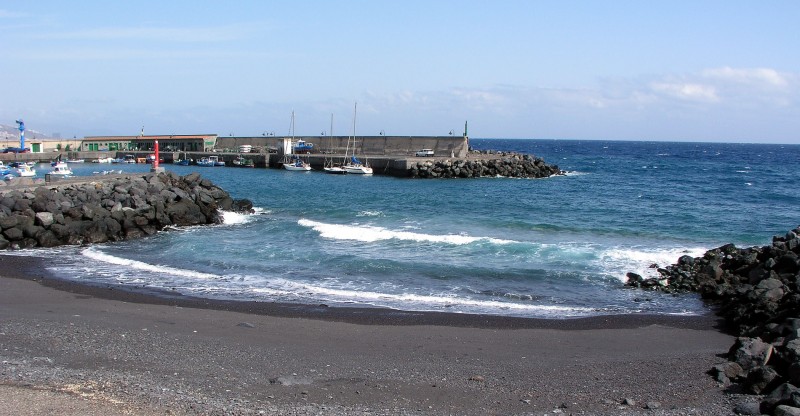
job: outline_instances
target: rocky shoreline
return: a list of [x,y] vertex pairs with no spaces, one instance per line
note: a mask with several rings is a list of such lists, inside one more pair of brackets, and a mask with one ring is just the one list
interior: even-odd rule
[[184,226],[221,223],[220,210],[246,212],[252,210],[252,203],[247,200],[234,200],[227,192],[195,173],[183,176],[169,172],[97,178],[77,182],[59,183],[0,189],[0,249],[17,249],[100,243],[139,238],[153,234],[170,226]]
[[682,256],[676,264],[658,270],[660,277],[647,279],[632,273],[628,274],[628,286],[673,293],[697,292],[724,318],[731,332],[738,337],[728,354],[729,362],[715,366],[710,372],[728,391],[738,391],[763,396],[758,400],[753,400],[734,409],[737,414],[800,415],[800,323],[800,227],[780,236],[774,236],[771,246],[738,248],[730,244],[708,251],[701,257]]
[[496,159],[485,160],[484,158],[473,160],[468,159],[450,160],[422,161],[412,165],[409,177],[414,178],[468,178],[491,177],[530,178],[542,178],[566,174],[555,165],[549,165],[542,159],[531,155],[508,152],[480,151],[476,154],[485,155],[497,155]]

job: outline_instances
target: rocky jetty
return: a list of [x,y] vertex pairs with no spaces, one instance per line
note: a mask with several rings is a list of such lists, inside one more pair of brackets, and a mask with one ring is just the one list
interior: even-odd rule
[[[555,165],[548,165],[540,158],[525,154],[499,152],[479,152],[482,157],[474,159],[463,159],[453,160],[449,159],[432,161],[420,161],[410,167],[410,177],[415,178],[470,178],[487,177],[542,178],[565,173]],[[495,159],[486,159],[485,155],[497,155]]]
[[8,187],[0,191],[0,249],[15,249],[87,244],[138,238],[155,233],[169,226],[184,226],[221,223],[220,210],[243,212],[252,211],[252,203],[247,200],[234,200],[227,192],[195,173],[181,177],[171,172],[96,178],[72,182],[45,184],[27,187]]
[[628,285],[669,292],[697,292],[712,305],[738,338],[728,353],[729,362],[715,367],[711,372],[719,382],[731,389],[764,396],[761,401],[742,405],[742,409],[736,409],[737,414],[800,414],[800,227],[780,236],[774,236],[771,246],[738,248],[731,244],[708,251],[704,256],[695,258],[688,256],[681,257],[678,263],[659,270],[660,277],[648,279],[628,273]]

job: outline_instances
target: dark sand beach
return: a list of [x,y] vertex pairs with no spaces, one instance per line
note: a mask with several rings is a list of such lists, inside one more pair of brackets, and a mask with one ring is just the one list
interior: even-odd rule
[[719,330],[716,317],[638,316],[611,316],[586,319],[542,320],[465,315],[215,301],[123,291],[118,288],[84,286],[53,279],[42,266],[42,259],[0,254],[0,414],[362,414],[492,414],[729,415],[736,397],[727,395],[706,372],[723,358],[734,339]]

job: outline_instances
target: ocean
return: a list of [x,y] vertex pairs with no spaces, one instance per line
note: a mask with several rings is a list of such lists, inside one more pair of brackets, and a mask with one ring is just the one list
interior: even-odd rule
[[[180,175],[198,171],[237,198],[251,199],[258,211],[251,215],[226,213],[223,225],[173,229],[144,239],[82,247],[28,250],[15,254],[47,257],[48,269],[60,277],[89,284],[120,285],[136,290],[158,290],[205,298],[355,307],[380,307],[414,311],[434,311],[555,319],[615,314],[700,315],[710,313],[696,295],[670,295],[625,288],[626,272],[655,277],[654,265],[667,266],[683,255],[700,256],[707,250],[728,243],[744,246],[769,244],[771,237],[799,226],[797,169],[800,164],[800,145],[606,141],[471,139],[470,147],[534,154],[570,173],[544,179],[404,179],[377,175],[369,177],[279,170],[165,165]],[[135,172],[149,171],[149,165],[96,165],[73,165],[76,175],[91,175],[93,171],[112,168]]]

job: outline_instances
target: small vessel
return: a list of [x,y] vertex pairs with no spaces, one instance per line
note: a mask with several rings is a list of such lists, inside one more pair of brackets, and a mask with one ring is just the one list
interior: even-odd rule
[[241,155],[240,155],[233,159],[232,163],[234,166],[245,167],[254,167],[254,163],[252,159],[250,159],[246,158]]
[[[340,164],[336,164],[332,158],[328,158],[326,154],[325,158],[323,170],[325,173],[332,174],[346,174],[347,172]],[[329,148],[327,153],[331,152],[333,132],[333,114],[331,114],[331,124],[329,137],[331,138]]]
[[67,164],[63,162],[59,162],[54,165],[52,170],[48,174],[55,175],[59,175],[66,176],[74,174]]
[[[297,154],[289,153],[290,154],[285,154],[283,164],[284,169],[291,171],[311,171],[311,166],[307,161],[303,161]],[[301,143],[306,143],[301,140],[298,141],[298,145],[294,145],[294,138],[295,116],[294,111],[292,112],[290,129],[291,139],[289,148],[292,149],[292,152],[297,152],[298,146]]]
[[354,156],[351,156],[350,162],[344,165],[343,168],[348,174],[358,174],[369,175],[373,174],[373,169],[369,166],[363,163]]
[[113,158],[105,156],[102,156],[94,160],[92,160],[92,163],[112,163],[113,159]]
[[226,166],[225,162],[223,160],[219,160],[219,157],[217,156],[209,156],[209,160],[213,163],[213,166],[218,166],[216,167],[222,166]]
[[213,167],[215,166],[214,161],[213,161],[208,157],[202,157],[197,161],[197,165],[203,167]]
[[134,155],[130,154],[123,156],[123,163],[137,163],[136,157]]
[[83,163],[86,161],[83,159],[68,159],[67,158],[66,163]]
[[185,153],[182,155],[185,157],[181,158],[179,153],[179,156],[177,159],[173,160],[173,164],[178,165],[184,166],[188,166],[190,164],[191,160],[187,158]]
[[24,177],[31,177],[36,176],[36,171],[29,165],[24,163],[20,163],[13,169],[16,171],[14,171],[17,176]]
[[313,143],[305,142],[305,141],[301,139],[297,141],[297,142],[293,147],[293,152],[297,154],[310,153],[313,149],[314,145]]
[[309,163],[302,160],[299,156],[295,155],[291,155],[292,156],[288,161],[283,163],[284,169],[291,171],[309,171],[312,169]]
[[331,166],[327,166],[323,168],[323,169],[325,173],[334,174],[344,174],[349,173],[341,166],[333,165]]
[[[341,167],[349,174],[373,175],[373,170],[366,161],[363,163],[355,157],[356,145],[356,124],[357,102],[354,107],[353,128],[353,152],[348,161],[347,156],[348,152],[346,151],[345,164]],[[349,139],[348,141],[348,150],[349,152]]]

